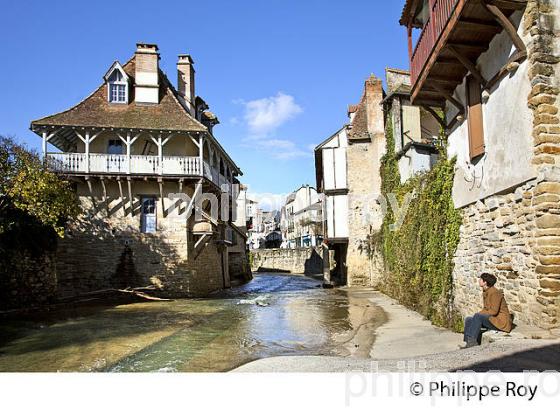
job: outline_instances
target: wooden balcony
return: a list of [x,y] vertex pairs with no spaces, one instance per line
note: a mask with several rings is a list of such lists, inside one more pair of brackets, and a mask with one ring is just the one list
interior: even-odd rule
[[130,155],[130,161],[127,155],[84,153],[47,153],[47,162],[50,169],[56,172],[75,175],[99,175],[154,176],[193,177],[204,177],[226,192],[232,193],[230,181],[215,168],[204,160],[202,168],[200,157],[176,156],[163,156],[160,162],[159,156],[147,155]]
[[[511,57],[518,60],[526,55],[525,46],[516,34],[516,30],[508,18],[515,10],[523,10],[526,6],[526,0],[408,0],[400,23],[408,27],[412,98],[415,104],[442,108],[448,100],[456,105],[457,101],[452,101],[453,90],[460,84],[469,72],[477,77],[481,77],[476,67],[476,61],[481,54],[488,50],[491,40],[505,28],[517,49],[517,53]],[[496,78],[489,79],[479,78],[484,87],[493,86],[504,73],[496,73]],[[414,28],[420,28],[421,32],[414,48],[412,39]],[[424,17],[419,17],[422,12]]]

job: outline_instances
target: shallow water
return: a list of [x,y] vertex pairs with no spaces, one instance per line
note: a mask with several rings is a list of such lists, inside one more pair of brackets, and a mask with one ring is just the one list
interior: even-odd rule
[[374,329],[385,320],[384,311],[368,302],[369,290],[321,289],[320,282],[308,277],[275,273],[257,274],[249,284],[216,294],[212,298],[73,308],[37,315],[32,318],[4,321],[0,325],[0,371],[111,371],[124,372],[225,371],[259,358],[282,355],[330,355],[367,357],[373,341]]

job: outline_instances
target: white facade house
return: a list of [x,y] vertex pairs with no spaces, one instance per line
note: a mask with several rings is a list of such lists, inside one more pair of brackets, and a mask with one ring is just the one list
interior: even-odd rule
[[325,232],[330,242],[343,241],[347,241],[349,235],[348,224],[348,201],[347,158],[346,151],[348,146],[347,131],[347,126],[345,126],[315,148],[316,156],[320,156],[322,167],[322,185],[319,190],[324,193],[323,208],[325,223]]
[[315,188],[305,185],[293,192],[287,197],[286,202],[281,211],[281,220],[280,224],[283,242],[282,247],[294,249],[295,248],[307,247],[320,245],[322,241],[322,231],[323,227],[322,214],[322,204],[320,196]]

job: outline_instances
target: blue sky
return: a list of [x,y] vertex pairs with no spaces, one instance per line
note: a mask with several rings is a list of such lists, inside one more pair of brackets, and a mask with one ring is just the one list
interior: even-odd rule
[[91,93],[100,83],[104,74],[114,60],[124,62],[134,54],[136,42],[158,43],[161,56],[161,66],[172,81],[176,81],[175,67],[178,53],[190,53],[195,61],[196,75],[196,92],[206,100],[222,122],[215,129],[215,135],[244,172],[243,182],[255,193],[285,194],[306,183],[314,185],[314,166],[311,148],[332,134],[346,122],[346,105],[358,102],[365,79],[372,73],[383,77],[385,67],[407,68],[407,46],[405,30],[398,23],[403,0],[363,0],[329,1],[302,0],[234,1],[134,1],[128,2],[100,1],[32,1],[2,2],[0,13],[1,62],[0,67],[0,134],[13,136],[39,150],[41,140],[27,129],[31,120],[69,108]]

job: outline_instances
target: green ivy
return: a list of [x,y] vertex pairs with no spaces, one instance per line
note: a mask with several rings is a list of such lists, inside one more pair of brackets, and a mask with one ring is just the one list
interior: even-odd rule
[[392,230],[396,218],[390,206],[388,206],[380,232],[370,238],[370,246],[382,254],[385,266],[385,277],[382,283],[382,290],[405,305],[418,311],[435,324],[460,330],[462,325],[459,317],[453,309],[453,284],[452,279],[453,259],[459,240],[459,230],[461,223],[460,213],[455,209],[452,198],[455,159],[448,160],[444,147],[440,148],[440,161],[429,171],[421,173],[401,184],[392,126],[390,123],[386,130],[387,151],[381,162],[381,192],[387,198],[389,194],[395,194],[400,204],[408,193],[413,196],[401,226]]

